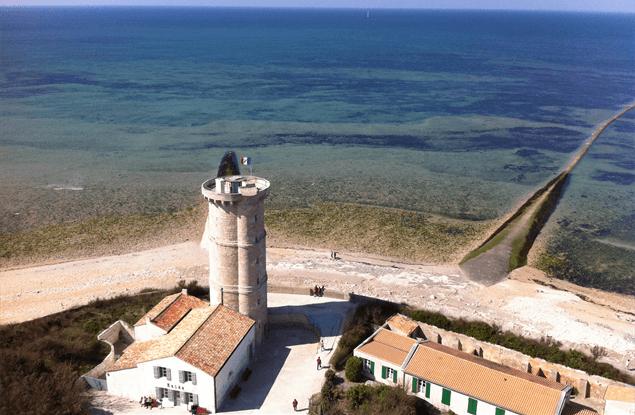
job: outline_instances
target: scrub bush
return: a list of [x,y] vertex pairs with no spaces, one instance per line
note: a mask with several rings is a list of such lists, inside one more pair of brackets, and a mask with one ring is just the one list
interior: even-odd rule
[[346,362],[345,375],[347,380],[353,382],[359,382],[362,376],[362,360],[354,356],[350,356]]

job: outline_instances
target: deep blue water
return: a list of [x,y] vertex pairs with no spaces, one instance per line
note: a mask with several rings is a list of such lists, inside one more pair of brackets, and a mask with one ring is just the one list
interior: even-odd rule
[[[38,97],[58,92],[61,85],[92,86],[142,102],[153,100],[158,93],[219,101],[242,100],[241,108],[225,105],[201,120],[234,119],[322,122],[410,122],[417,119],[416,114],[461,115],[483,114],[585,126],[589,124],[541,107],[615,108],[635,97],[633,15],[549,12],[374,10],[370,19],[361,10],[181,8],[6,8],[2,8],[2,70],[5,76],[0,88],[2,98]],[[337,101],[364,107],[362,111],[339,111],[315,117],[311,114],[264,110],[258,101],[306,98],[312,103],[331,102],[336,94]],[[132,62],[142,62],[171,70],[175,64],[183,69],[171,79],[132,79],[99,72],[98,65],[110,66]],[[229,84],[202,85],[197,79],[188,79],[187,70],[204,69],[205,65],[244,66],[254,69],[248,79],[240,79],[239,74],[223,73]],[[365,70],[405,72],[408,76],[365,77],[348,72]],[[162,123],[159,119],[132,117],[121,121],[136,123]],[[451,75],[446,79],[416,79],[429,72]],[[496,78],[496,82],[473,81],[465,76]],[[189,118],[181,120],[182,126],[190,123]]]

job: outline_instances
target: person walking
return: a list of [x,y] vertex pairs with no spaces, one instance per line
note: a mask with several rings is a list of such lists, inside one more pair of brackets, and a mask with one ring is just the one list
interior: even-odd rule
[[321,351],[324,351],[324,341],[322,338],[320,342]]
[[321,360],[319,356],[317,359],[317,370],[320,370],[321,368]]
[[295,413],[297,411],[297,407],[298,403],[296,399],[294,399],[292,403],[294,410]]

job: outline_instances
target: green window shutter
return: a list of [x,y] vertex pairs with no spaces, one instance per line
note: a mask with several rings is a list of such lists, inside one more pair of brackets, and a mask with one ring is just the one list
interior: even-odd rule
[[418,379],[414,377],[412,379],[412,392],[414,393],[418,393],[417,386]]
[[386,379],[387,375],[386,374],[387,368],[384,366],[382,366],[382,379]]
[[477,402],[475,399],[469,398],[468,403],[468,413],[471,414],[476,415],[477,406]]
[[396,383],[397,383],[397,377],[398,373],[395,369],[395,371],[393,371],[393,382]]
[[426,387],[425,394],[426,398],[430,398],[430,383],[428,382],[426,382]]
[[442,403],[446,405],[450,405],[451,397],[451,391],[446,389],[443,389],[442,394]]
[[375,375],[374,374],[374,363],[372,360],[370,364],[371,374]]
[[505,415],[505,410],[500,408],[496,408],[496,410],[495,415]]

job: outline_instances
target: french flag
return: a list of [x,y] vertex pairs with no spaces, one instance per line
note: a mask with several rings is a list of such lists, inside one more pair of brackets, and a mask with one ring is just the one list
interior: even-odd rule
[[251,158],[249,157],[241,157],[241,159],[240,160],[242,165],[246,165],[251,166]]

